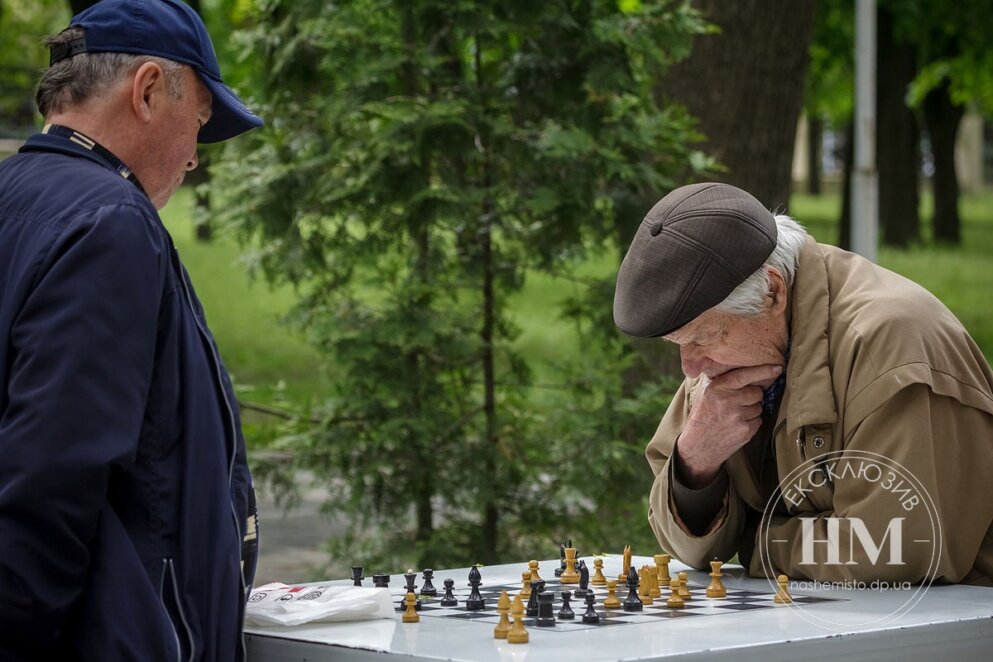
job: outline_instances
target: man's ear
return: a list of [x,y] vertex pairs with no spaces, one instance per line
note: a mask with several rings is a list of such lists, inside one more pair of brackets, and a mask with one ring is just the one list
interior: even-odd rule
[[779,313],[786,309],[788,300],[789,290],[783,275],[776,267],[768,266],[766,268],[769,280],[769,291],[768,295],[771,301],[770,308],[773,311]]
[[168,92],[164,72],[158,64],[149,61],[142,64],[136,71],[132,78],[131,97],[131,103],[133,111],[140,122],[146,123],[150,122],[159,100],[160,94]]

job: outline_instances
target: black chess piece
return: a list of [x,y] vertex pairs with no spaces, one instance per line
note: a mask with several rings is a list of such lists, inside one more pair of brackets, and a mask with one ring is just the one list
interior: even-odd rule
[[374,574],[373,579],[374,587],[379,588],[388,588],[390,579],[390,575],[386,574]]
[[[406,593],[413,593],[417,596],[417,587],[415,583],[416,575],[413,571],[404,574],[406,581],[405,592],[400,603],[401,608],[405,609],[405,605]],[[420,611],[422,608],[421,598],[417,597],[415,603],[415,611]]]
[[566,568],[565,555],[566,543],[560,543],[560,566],[554,570],[554,575],[559,578]]
[[471,590],[470,596],[466,599],[465,604],[467,610],[476,611],[483,610],[486,604],[479,591],[479,587],[481,584],[481,574],[476,566],[472,566],[468,577]]
[[362,566],[352,566],[352,577],[354,586],[362,586],[362,580],[364,579]]
[[594,608],[595,598],[595,593],[591,590],[585,595],[585,600],[587,608],[582,618],[582,622],[588,624],[597,624],[601,622],[601,617]]
[[629,594],[623,604],[623,611],[643,611],[643,604],[638,594],[639,578],[637,571],[633,565],[628,572],[626,584],[629,589]]
[[579,576],[580,574],[579,586],[575,591],[575,596],[579,599],[583,599],[588,593],[593,592],[589,588],[589,570],[583,559],[579,563]]
[[443,582],[445,589],[444,595],[440,601],[441,606],[447,607],[456,606],[458,602],[453,594],[454,580],[447,577]]
[[555,627],[556,621],[553,611],[554,594],[550,592],[538,594],[539,604],[537,622],[537,627]]
[[535,581],[530,582],[531,590],[526,608],[526,617],[536,617],[538,613],[538,596],[543,589],[543,581]]
[[572,595],[570,591],[563,591],[561,594],[562,602],[562,606],[558,613],[558,618],[564,620],[570,620],[574,619],[575,615],[570,605],[570,602]]
[[424,569],[422,574],[424,581],[421,591],[421,595],[433,597],[437,595],[438,591],[433,585],[432,581],[433,577],[433,569]]

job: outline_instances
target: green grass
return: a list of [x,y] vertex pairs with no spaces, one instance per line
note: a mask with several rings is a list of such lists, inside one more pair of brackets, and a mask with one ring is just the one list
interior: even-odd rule
[[[558,374],[557,366],[575,356],[580,351],[574,322],[563,318],[560,305],[570,297],[582,296],[587,289],[584,285],[570,278],[557,277],[538,272],[528,272],[523,289],[510,297],[509,302],[511,317],[520,329],[520,334],[514,345],[515,349],[528,359],[536,383],[556,385],[562,381]],[[577,276],[603,276],[613,273],[617,265],[617,252],[611,247],[590,258],[577,269]]]
[[[191,217],[192,193],[182,188],[162,215],[189,270],[228,368],[240,385],[254,388],[240,392],[243,401],[266,403],[285,401],[302,405],[317,402],[329,392],[330,381],[316,352],[294,331],[278,322],[296,300],[291,287],[270,288],[266,282],[251,280],[239,260],[241,250],[231,238],[221,236],[208,243],[195,242]],[[957,248],[924,244],[905,251],[881,248],[879,263],[923,285],[946,303],[972,334],[988,358],[993,360],[993,259],[993,190],[963,198],[963,245]],[[572,324],[559,316],[558,303],[581,290],[574,281],[530,272],[523,289],[511,296],[512,317],[521,330],[515,346],[529,360],[537,383],[557,384],[556,364],[576,355],[578,349]],[[837,216],[840,203],[837,195],[818,196],[794,195],[791,208],[797,219],[821,242],[834,243],[837,237]],[[580,273],[601,275],[611,273],[617,260],[614,249],[605,249],[582,266]],[[928,224],[930,201],[926,195],[922,201],[923,223]]]

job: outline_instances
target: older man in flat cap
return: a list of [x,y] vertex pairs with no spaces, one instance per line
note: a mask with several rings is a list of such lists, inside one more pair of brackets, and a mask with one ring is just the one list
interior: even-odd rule
[[52,65],[41,78],[36,97],[46,127],[0,166],[0,660],[244,660],[242,624],[257,557],[256,505],[235,394],[194,290],[158,213],[197,163],[197,143],[223,141],[263,124],[223,82],[207,30],[194,10],[180,0],[102,0],[74,17],[69,28],[48,39]]
[[993,571],[993,372],[969,334],[941,302],[916,284],[851,253],[815,242],[791,217],[770,214],[753,196],[728,184],[706,183],[678,188],[655,205],[643,221],[619,270],[614,306],[614,321],[627,335],[660,338],[678,344],[685,377],[646,451],[655,479],[650,498],[649,520],[662,546],[695,568],[736,555],[754,576],[780,574],[823,581],[960,582],[990,585]]

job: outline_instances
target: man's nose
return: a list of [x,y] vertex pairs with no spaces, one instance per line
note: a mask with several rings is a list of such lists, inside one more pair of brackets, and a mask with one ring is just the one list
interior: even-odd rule
[[680,345],[680,351],[681,367],[683,372],[687,377],[694,378],[698,376],[706,366],[707,360],[703,353],[698,347],[690,344]]
[[195,151],[191,159],[187,162],[186,167],[186,171],[191,171],[195,169],[198,165],[198,157]]

